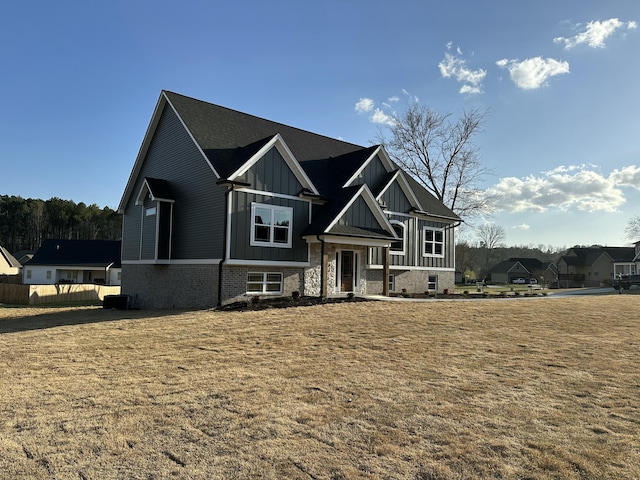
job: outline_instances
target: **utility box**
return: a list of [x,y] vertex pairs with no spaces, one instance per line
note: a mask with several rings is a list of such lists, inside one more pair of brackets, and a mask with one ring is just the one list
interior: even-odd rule
[[127,310],[129,307],[129,295],[125,295],[121,294],[122,295],[105,295],[103,302],[103,308],[108,309]]

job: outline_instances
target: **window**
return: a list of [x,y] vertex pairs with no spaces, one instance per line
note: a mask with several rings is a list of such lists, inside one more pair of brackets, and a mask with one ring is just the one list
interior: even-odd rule
[[52,272],[51,270],[47,270],[46,273],[46,279],[50,280],[52,276]]
[[390,292],[394,292],[395,290],[395,275],[393,274],[389,274],[388,279],[388,287]]
[[437,275],[429,275],[428,278],[428,282],[427,289],[430,291],[437,291]]
[[423,256],[444,257],[444,230],[430,227],[423,227]]
[[268,246],[286,248],[291,247],[292,241],[291,229],[292,225],[293,209],[289,207],[276,206],[252,203],[251,208],[251,231],[250,246]]
[[32,270],[27,270],[26,275],[27,273],[27,279],[31,279],[32,277]]
[[247,278],[247,293],[252,294],[280,294],[283,290],[283,273],[263,272],[249,272]]
[[392,242],[390,249],[390,253],[396,255],[405,255],[405,226],[401,222],[392,220],[391,224],[395,233],[399,238],[399,240]]

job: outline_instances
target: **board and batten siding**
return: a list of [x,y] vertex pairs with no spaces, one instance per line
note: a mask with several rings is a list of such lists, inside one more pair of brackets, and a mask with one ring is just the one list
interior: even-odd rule
[[382,202],[386,205],[386,209],[393,212],[407,213],[411,210],[412,206],[397,181],[394,181],[384,193],[381,198]]
[[376,191],[387,176],[388,172],[377,154],[369,163],[352,183],[352,185],[361,185],[366,183],[372,191]]
[[248,171],[238,179],[249,184],[251,189],[297,196],[303,188],[303,186],[291,170],[280,153],[274,146],[248,170]]
[[[230,254],[230,259],[246,260],[293,262],[308,262],[308,247],[306,241],[301,237],[301,233],[310,224],[309,211],[309,202],[305,200],[299,200],[251,192],[233,191],[232,202]],[[266,247],[250,246],[251,226],[251,206],[252,202],[270,205],[284,206],[293,208],[292,228],[290,233],[292,237],[292,248]]]
[[[447,223],[437,222],[420,219],[412,216],[396,215],[390,214],[388,218],[402,223],[405,227],[405,255],[390,255],[390,266],[397,266],[430,268],[454,268],[455,264],[454,258],[455,250],[454,245],[453,226]],[[423,256],[423,247],[424,235],[423,228],[425,226],[444,229],[444,257]],[[371,265],[383,265],[383,252],[382,248],[370,248],[369,261]]]
[[172,246],[171,259],[217,259],[223,256],[223,236],[225,215],[224,200],[225,188],[216,184],[217,178],[213,171],[170,106],[166,105],[162,113],[124,212],[123,227],[123,261],[140,259],[141,220],[144,218],[141,205],[135,205],[135,201],[145,177],[163,179],[167,181],[175,200],[173,213]]
[[366,229],[380,230],[384,230],[374,215],[364,199],[360,195],[347,210],[337,223],[338,225],[358,227]]

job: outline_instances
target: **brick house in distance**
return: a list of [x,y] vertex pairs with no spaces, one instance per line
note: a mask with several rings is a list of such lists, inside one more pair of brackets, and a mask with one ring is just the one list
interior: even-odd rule
[[441,291],[455,287],[454,228],[462,220],[392,162],[382,146],[363,147],[162,90],[119,206],[119,212],[123,214],[122,293],[133,296],[139,308],[208,308],[258,295],[290,296],[293,291],[310,296],[341,294],[383,294],[404,289],[410,292]]

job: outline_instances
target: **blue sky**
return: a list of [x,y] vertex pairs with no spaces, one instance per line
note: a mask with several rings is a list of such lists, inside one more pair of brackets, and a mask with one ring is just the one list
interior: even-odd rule
[[508,245],[526,245],[625,244],[624,229],[630,217],[640,214],[640,28],[640,4],[637,0],[495,1],[299,1],[112,0],[108,2],[24,0],[0,5],[0,90],[3,94],[0,112],[0,194],[47,199],[53,197],[116,208],[162,88],[357,144],[369,145],[391,115],[414,99],[442,113],[458,114],[475,106],[490,109],[482,134],[477,138],[483,164],[493,172],[482,186],[504,196],[491,220],[505,228]]

